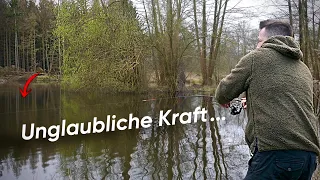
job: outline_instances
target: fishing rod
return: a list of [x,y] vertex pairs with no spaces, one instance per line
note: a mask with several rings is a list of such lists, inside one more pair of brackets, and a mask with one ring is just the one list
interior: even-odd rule
[[[235,115],[240,114],[242,110],[242,109],[246,109],[247,105],[246,104],[246,98],[235,98],[231,102],[222,105],[218,103],[214,102],[214,103],[218,104],[222,106],[222,107],[229,108],[230,112],[230,114]],[[141,100],[144,102],[147,102],[161,100],[166,99],[181,98],[198,97],[209,97],[214,98],[214,96],[206,95],[194,95],[190,96],[178,96],[174,97],[160,98],[154,98]]]
[[180,96],[170,97],[160,98],[156,98],[146,99],[142,100],[143,102],[154,101],[166,99],[181,98],[196,97],[209,97],[214,98],[214,96],[206,95],[193,95],[189,96]]

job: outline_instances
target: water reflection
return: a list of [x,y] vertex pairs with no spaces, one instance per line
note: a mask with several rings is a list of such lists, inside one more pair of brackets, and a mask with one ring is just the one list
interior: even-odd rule
[[[1,87],[0,92],[0,115],[2,124],[0,128],[0,179],[232,179],[242,179],[246,173],[249,150],[244,140],[244,130],[246,116],[243,112],[237,116],[233,116],[225,109],[214,103],[213,98],[199,96],[175,98],[160,98],[154,101],[141,101],[155,96],[149,95],[102,95],[98,93],[69,93],[61,91],[59,86],[36,86],[27,98],[21,98],[17,87]],[[99,134],[62,137],[56,142],[50,143],[46,139],[40,140],[23,141],[21,137],[21,128],[24,123],[29,124],[34,122],[36,127],[43,126],[47,127],[61,123],[61,119],[66,119],[68,123],[90,122],[94,116],[102,119],[110,113],[125,118],[131,113],[140,118],[147,115],[153,117],[153,123],[151,127],[146,129],[136,129],[103,133]],[[226,121],[201,122],[184,125],[178,123],[172,126],[158,126],[159,111],[171,109],[174,113],[178,113],[194,111],[197,106],[205,107],[208,111],[208,117],[226,117]]]

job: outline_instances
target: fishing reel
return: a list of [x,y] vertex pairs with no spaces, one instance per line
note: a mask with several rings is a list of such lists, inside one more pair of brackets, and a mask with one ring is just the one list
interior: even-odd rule
[[230,113],[231,115],[235,115],[240,114],[242,109],[246,109],[246,98],[240,98],[242,99],[236,98],[230,102],[230,107],[229,105]]

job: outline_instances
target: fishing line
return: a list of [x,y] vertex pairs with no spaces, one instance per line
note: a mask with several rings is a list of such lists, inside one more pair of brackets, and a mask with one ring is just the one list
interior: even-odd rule
[[[239,114],[244,107],[244,106],[240,99],[237,98],[232,101],[231,101],[229,109],[230,109],[230,113],[233,115],[235,115]],[[161,100],[168,99],[184,98],[195,97],[207,97],[212,98],[215,96],[203,95],[193,95],[191,96],[181,96],[171,97],[159,98],[143,99],[142,102],[148,102]],[[62,110],[63,108],[61,107],[59,108],[50,108],[33,110],[15,111],[8,112],[4,112],[0,113],[0,115],[8,114],[25,113],[32,112],[45,111],[49,111]],[[118,102],[114,103],[106,103],[100,104],[102,103],[96,104],[81,106],[78,108],[83,108],[101,105],[101,106],[106,105],[111,105],[128,104],[127,102],[119,103],[121,102]],[[219,105],[221,106],[220,104],[214,101],[211,103]],[[140,101],[139,99],[138,102]]]
[[[61,107],[59,108],[50,108],[42,109],[32,110],[18,111],[4,112],[0,113],[0,115],[5,114],[21,113],[32,112],[39,111],[43,111],[58,110],[62,110],[63,108]],[[123,103],[118,102],[116,103],[110,103],[96,104],[81,106],[78,108],[84,108],[93,106],[102,105],[110,105],[108,104],[114,105],[125,104],[129,104],[126,102],[121,102]]]

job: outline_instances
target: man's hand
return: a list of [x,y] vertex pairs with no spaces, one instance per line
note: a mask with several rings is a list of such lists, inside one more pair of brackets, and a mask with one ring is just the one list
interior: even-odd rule
[[[247,107],[246,100],[245,96],[244,98],[241,98],[241,103],[243,108],[246,109]],[[230,106],[230,101],[229,103],[223,104],[220,105],[223,106],[225,108],[229,108]]]
[[223,104],[220,105],[223,106],[225,108],[229,108],[230,106],[230,101],[229,103]]
[[241,98],[241,102],[244,109],[248,108],[247,107],[246,100],[245,96],[244,98]]

